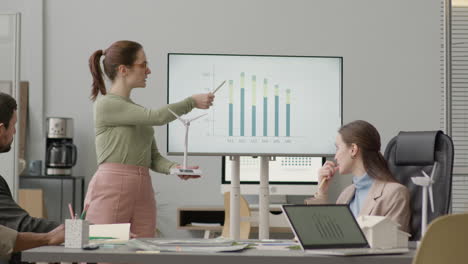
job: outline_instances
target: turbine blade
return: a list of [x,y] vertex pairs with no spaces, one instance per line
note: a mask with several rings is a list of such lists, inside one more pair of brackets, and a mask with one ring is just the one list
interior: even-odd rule
[[168,107],[169,112],[170,112],[178,119],[183,123],[185,124],[187,122],[183,119],[169,108]]
[[432,185],[430,185],[429,188],[429,197],[431,208],[433,214],[434,212],[434,205]]
[[200,118],[208,114],[206,113],[201,115],[188,120],[188,122],[190,122]]
[[430,178],[425,171],[421,170],[421,171],[425,177]]
[[438,166],[438,163],[439,162],[435,161],[432,169],[431,176],[431,180],[432,180],[435,174],[436,170]]

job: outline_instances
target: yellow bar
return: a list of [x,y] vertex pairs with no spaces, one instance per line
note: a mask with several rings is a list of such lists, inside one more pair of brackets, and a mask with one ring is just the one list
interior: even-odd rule
[[264,86],[263,84],[264,92],[264,97],[267,97],[268,93],[268,83],[267,79],[264,79]]
[[275,92],[275,96],[279,96],[279,85],[276,84],[275,87],[275,91],[274,89]]
[[245,73],[243,72],[241,72],[240,81],[240,88],[244,88],[245,86],[244,85]]
[[232,104],[233,102],[233,80],[229,80],[229,103]]
[[290,94],[291,90],[289,89],[287,89],[286,92],[286,104],[290,104]]

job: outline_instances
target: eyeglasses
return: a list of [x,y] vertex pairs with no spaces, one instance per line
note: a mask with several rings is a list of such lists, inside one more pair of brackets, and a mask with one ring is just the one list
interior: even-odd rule
[[146,60],[145,62],[141,63],[134,63],[133,65],[146,69],[148,68],[149,64]]

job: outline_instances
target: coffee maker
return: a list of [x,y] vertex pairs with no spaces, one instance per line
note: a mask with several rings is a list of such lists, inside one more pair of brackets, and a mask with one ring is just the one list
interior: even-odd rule
[[77,149],[73,142],[73,118],[57,117],[47,117],[46,148],[46,175],[60,175],[71,176],[72,172],[71,168],[76,164],[77,156]]

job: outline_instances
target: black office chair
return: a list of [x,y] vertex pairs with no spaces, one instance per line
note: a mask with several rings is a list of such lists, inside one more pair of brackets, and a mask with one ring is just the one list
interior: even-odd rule
[[435,162],[437,162],[436,170],[433,178],[434,184],[432,185],[434,198],[434,212],[433,214],[428,204],[428,224],[435,218],[449,213],[451,200],[453,160],[454,152],[453,143],[450,137],[446,135],[441,131],[429,131],[427,132],[401,132],[389,142],[386,148],[384,156],[388,162],[390,170],[399,182],[407,187],[410,192],[410,201],[412,217],[410,221],[411,240],[415,241],[420,240],[421,234],[422,187],[416,185],[412,182],[411,177],[423,175],[421,171],[422,169],[430,176]]

